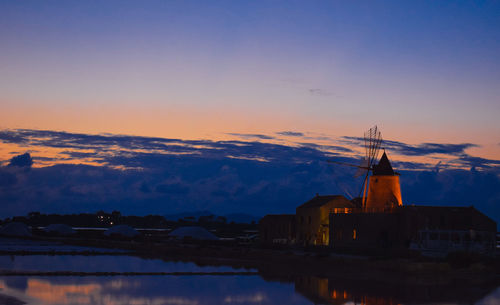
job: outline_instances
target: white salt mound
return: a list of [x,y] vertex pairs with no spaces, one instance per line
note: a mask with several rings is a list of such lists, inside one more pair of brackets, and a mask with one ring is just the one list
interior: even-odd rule
[[27,225],[23,223],[17,222],[11,222],[6,224],[0,228],[0,235],[9,236],[24,237],[28,237],[32,235],[31,231]]
[[176,229],[169,233],[169,236],[174,237],[179,239],[188,238],[200,240],[218,240],[219,238],[204,228],[203,227],[193,226],[189,226],[185,227],[180,227]]
[[74,229],[67,225],[63,224],[51,224],[44,229],[47,233],[53,233],[61,235],[70,235],[76,233],[76,232]]
[[133,228],[127,225],[117,225],[110,228],[105,232],[103,233],[107,236],[116,235],[120,235],[126,237],[134,237],[140,234],[139,233],[139,232]]

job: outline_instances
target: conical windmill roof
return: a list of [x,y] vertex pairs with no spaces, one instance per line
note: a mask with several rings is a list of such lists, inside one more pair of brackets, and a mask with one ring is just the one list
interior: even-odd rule
[[373,172],[373,176],[374,175],[384,176],[395,175],[395,173],[385,152],[385,150],[378,164],[374,166]]

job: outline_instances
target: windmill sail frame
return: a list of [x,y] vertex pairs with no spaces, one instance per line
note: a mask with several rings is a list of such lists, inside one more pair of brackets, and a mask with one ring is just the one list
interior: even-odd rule
[[367,131],[364,134],[365,157],[367,161],[368,165],[364,180],[360,194],[363,192],[362,203],[363,207],[367,206],[366,205],[366,195],[368,184],[369,171],[373,169],[377,160],[381,145],[382,141],[381,133],[376,125]]
[[358,168],[358,170],[354,176],[356,177],[364,176],[363,184],[357,197],[361,197],[361,203],[363,208],[366,207],[367,193],[369,173],[374,170],[378,157],[382,142],[382,138],[381,133],[376,125],[364,133],[364,140],[365,156],[362,160],[360,165],[355,165],[343,162],[336,161],[332,160],[328,160],[327,163],[338,164]]

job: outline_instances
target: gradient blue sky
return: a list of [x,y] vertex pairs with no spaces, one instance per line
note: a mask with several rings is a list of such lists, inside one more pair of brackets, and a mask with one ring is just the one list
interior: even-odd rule
[[482,146],[470,150],[474,155],[492,158],[500,156],[499,118],[500,110],[500,5],[497,1],[152,1],[0,1],[0,100],[2,107],[0,122],[2,128],[34,128],[96,133],[105,132],[188,138],[219,138],[225,132],[274,132],[284,130],[319,132],[338,135],[356,135],[375,123],[382,127],[386,138],[415,143],[436,141],[454,143],[471,142]]
[[[359,162],[362,144],[357,137],[376,123],[381,128],[388,154],[401,176],[403,203],[474,206],[500,222],[500,123],[500,1],[4,1],[0,0],[0,205],[0,218],[36,210],[47,212],[74,212],[119,209],[126,214],[165,213],[209,209],[216,213],[243,212],[258,214],[289,212],[315,194],[357,194],[360,183],[353,180],[351,170],[326,164],[328,157],[352,163]],[[29,151],[34,161],[32,170],[9,165],[11,158]]]

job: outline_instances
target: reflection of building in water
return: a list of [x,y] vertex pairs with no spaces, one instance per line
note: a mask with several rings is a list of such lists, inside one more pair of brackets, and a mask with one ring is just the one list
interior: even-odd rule
[[311,276],[304,276],[295,278],[295,290],[302,295],[316,304],[335,304],[342,305],[346,303],[364,305],[393,305],[400,304],[390,296],[386,296],[374,294],[364,294],[359,291],[353,291],[352,288],[345,285],[338,285],[336,286],[333,280],[326,278]]
[[427,254],[444,254],[454,251],[470,251],[483,253],[494,252],[496,244],[496,222],[473,207],[438,207],[407,205],[403,206],[398,175],[393,169],[385,151],[378,164],[373,166],[373,175],[370,177],[365,199],[356,198],[351,201],[340,195],[334,196],[316,196],[297,208],[296,215],[267,215],[260,223],[261,242],[269,244],[273,243],[329,246],[338,249],[402,248],[417,250]]
[[304,276],[295,278],[295,291],[299,293],[316,304],[336,304],[341,305],[346,303],[355,301],[355,297],[344,289],[338,289],[334,287],[329,287],[329,279],[320,277],[310,276]]
[[466,283],[462,283],[457,288],[457,283],[433,284],[420,284],[413,282],[409,283],[405,282],[385,282],[373,280],[356,280],[310,276],[300,276],[295,278],[295,291],[308,299],[315,304],[331,304],[380,305],[413,304],[434,304],[438,303],[445,304],[473,304],[484,297],[497,286],[493,283],[472,288]]

